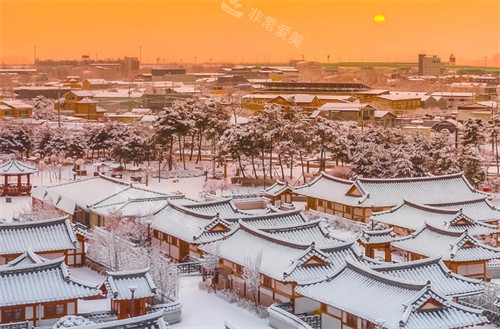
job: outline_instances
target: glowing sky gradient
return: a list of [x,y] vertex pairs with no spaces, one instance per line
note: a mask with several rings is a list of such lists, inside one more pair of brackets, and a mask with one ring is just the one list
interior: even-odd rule
[[[446,61],[451,52],[457,57],[457,64],[483,63],[487,55],[489,67],[495,63],[495,54],[500,66],[500,0],[334,0],[330,1],[308,0],[299,1],[281,0],[268,1],[258,0],[239,0],[245,10],[240,19],[221,9],[221,3],[228,0],[155,1],[151,0],[100,0],[0,0],[0,60],[4,63],[33,63],[33,47],[37,46],[37,59],[80,59],[84,53],[95,59],[116,58],[127,56],[139,56],[139,46],[142,46],[142,62],[156,62],[156,58],[170,62],[191,62],[214,62],[285,62],[291,59],[300,59],[303,54],[306,59],[325,62],[330,54],[330,62],[345,61],[417,61],[417,53],[436,54]],[[273,34],[280,23],[290,27],[290,33],[297,32],[305,37],[299,48]],[[262,24],[267,16],[276,20],[277,24],[272,31],[267,31]],[[263,15],[258,22],[251,22],[249,14],[253,9],[259,9]],[[378,14],[385,15],[385,23],[374,23],[374,16]]]

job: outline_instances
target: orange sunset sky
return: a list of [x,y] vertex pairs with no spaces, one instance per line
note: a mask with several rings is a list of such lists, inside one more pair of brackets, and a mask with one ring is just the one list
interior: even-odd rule
[[[146,0],[57,0],[0,0],[0,59],[4,64],[33,63],[35,45],[38,59],[79,59],[85,54],[94,59],[118,58],[126,56],[139,56],[139,47],[142,46],[142,62],[177,62],[227,62],[286,62],[291,59],[300,59],[302,55],[307,59],[325,62],[330,54],[330,62],[345,61],[417,61],[417,53],[436,54],[446,61],[451,52],[457,57],[457,64],[471,64],[484,65],[486,56],[488,66],[500,66],[500,0],[318,0],[288,1],[238,0],[158,1]],[[275,34],[282,23],[291,29],[283,39]],[[268,31],[264,25],[266,18],[276,20],[272,31]],[[303,40],[295,46],[291,41],[292,34],[303,36]],[[387,19],[382,23],[375,23],[373,17],[378,14],[384,15]],[[263,15],[252,20],[250,15],[255,8]],[[222,9],[241,4],[236,12]]]

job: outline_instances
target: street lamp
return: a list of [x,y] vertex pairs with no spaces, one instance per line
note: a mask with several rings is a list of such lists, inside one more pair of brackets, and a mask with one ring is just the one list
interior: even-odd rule
[[134,295],[137,288],[136,286],[130,286],[128,287],[131,293],[131,317],[134,317],[135,315],[134,305],[135,307],[134,299]]

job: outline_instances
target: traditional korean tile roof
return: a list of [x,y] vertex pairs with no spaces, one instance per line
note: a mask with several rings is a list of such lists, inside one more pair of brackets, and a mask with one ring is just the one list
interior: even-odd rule
[[379,244],[390,243],[395,237],[396,236],[392,228],[387,228],[389,229],[379,230],[373,230],[363,229],[362,232],[361,236],[359,239],[362,244],[365,245]]
[[131,287],[135,287],[134,298],[142,298],[153,297],[156,293],[156,287],[149,273],[149,268],[144,269],[134,270],[130,271],[110,272],[107,273],[107,277],[105,282],[109,297],[114,300],[128,300],[132,299],[132,293],[130,289]]
[[482,197],[478,199],[472,199],[467,201],[451,203],[433,204],[428,204],[437,208],[448,209],[461,209],[464,214],[469,217],[476,221],[485,222],[500,221],[500,209],[497,209],[486,197]]
[[352,261],[348,260],[345,266],[339,270],[326,280],[306,285],[300,285],[295,288],[296,292],[311,299],[324,303],[373,323],[383,322],[385,329],[425,329],[465,327],[488,322],[481,310],[469,308],[454,302],[433,290],[430,283],[408,281],[382,274]]
[[10,255],[23,253],[29,250],[36,252],[59,251],[61,250],[76,249],[77,240],[72,229],[69,221],[67,217],[54,218],[56,219],[19,222],[0,222],[0,255]]
[[[153,191],[142,188],[136,187],[131,183],[100,175],[96,177],[74,181],[63,184],[46,187],[42,186],[33,189],[32,193],[32,197],[52,204],[69,214],[73,214],[77,207],[85,210],[94,212],[100,215],[106,216],[122,207],[126,208],[128,201],[135,200],[179,198],[183,196],[176,194],[166,194]],[[129,209],[121,209],[131,215],[132,209],[139,209],[131,204]],[[148,210],[141,207],[138,215],[144,214]]]
[[99,287],[73,278],[69,273],[67,267],[64,263],[64,258],[53,260],[49,260],[41,263],[27,264],[20,264],[16,266],[0,266],[0,307],[5,306],[9,306],[57,301],[90,297],[100,295]]
[[[262,214],[250,216],[240,217],[239,219],[251,226],[261,228],[283,227],[293,225],[305,223],[309,220],[302,211],[298,210],[294,210],[292,211],[287,211],[272,213]],[[226,219],[232,221],[235,219]]]
[[303,243],[309,243],[313,240],[318,248],[331,246],[333,244],[340,244],[346,242],[344,241],[329,235],[329,231],[327,230],[325,221],[321,220],[308,221],[310,222],[284,226],[268,228],[270,227],[259,228],[263,231],[273,236],[286,239]]
[[152,223],[151,227],[159,231],[170,235],[190,243],[195,243],[195,237],[199,238],[200,233],[216,216],[202,214],[194,212],[187,208],[179,205],[172,202],[168,201],[168,205],[156,213],[152,217]]
[[[478,221],[465,214],[463,209],[447,209],[424,205],[419,205],[405,200],[403,203],[389,210],[377,213],[372,213],[371,219],[388,225],[400,227],[415,231],[424,226],[426,222],[430,223],[437,227],[447,228],[451,230],[462,231],[466,228],[472,236],[481,235],[490,235],[498,232],[498,227]],[[472,214],[474,212],[467,212]]]
[[3,164],[0,165],[0,175],[22,175],[31,174],[35,172],[37,172],[37,168],[26,165],[25,164],[14,159],[12,159],[7,162]]
[[471,261],[490,260],[500,257],[500,249],[488,246],[480,242],[469,234],[467,230],[459,231],[435,227],[426,222],[426,225],[411,235],[395,239],[391,244],[393,247],[428,257],[434,257],[441,256],[444,261],[464,262]]
[[277,196],[284,192],[288,190],[292,191],[292,187],[287,184],[289,183],[278,180],[275,183],[268,188],[261,192],[262,195],[267,196]]
[[324,200],[338,202],[343,204],[355,206],[360,204],[366,198],[345,195],[354,183],[353,181],[346,180],[335,177],[322,172],[308,183],[294,188],[295,193]]
[[132,329],[168,329],[168,324],[164,322],[163,315],[163,311],[159,311],[145,315],[139,316],[118,320],[106,322],[102,322],[94,324],[81,326],[76,326],[71,328],[86,329],[125,329],[123,328]]
[[409,281],[424,282],[429,280],[436,292],[449,297],[460,297],[482,293],[484,290],[481,280],[468,278],[454,273],[448,269],[440,257],[433,257],[420,260],[391,264],[386,264],[371,266],[371,269],[384,274]]
[[200,229],[200,231],[193,237],[194,243],[206,243],[215,241],[223,238],[226,233],[227,233],[238,226],[234,223],[232,223],[225,220],[216,215],[210,222]]
[[237,218],[250,215],[244,211],[239,210],[235,205],[232,198],[223,198],[225,199],[216,200],[205,202],[201,202],[193,204],[187,204],[182,200],[173,200],[176,204],[180,204],[194,212],[214,216],[218,214],[222,218]]
[[16,258],[12,260],[3,266],[7,267],[11,267],[29,264],[39,264],[47,261],[49,260],[45,258],[36,254],[30,250],[28,250]]
[[[345,263],[345,258],[359,261],[363,258],[352,248],[353,242],[333,243],[329,246],[317,248],[314,241],[305,242],[297,241],[274,235],[251,226],[240,220],[237,228],[232,230],[224,236],[224,238],[212,243],[217,243],[220,257],[245,267],[246,260],[250,257],[254,258],[260,253],[262,257],[260,271],[263,274],[280,281],[307,282],[321,278],[325,278]],[[199,249],[210,251],[211,243],[200,245]]]
[[293,192],[303,195],[353,206],[376,207],[386,207],[399,205],[405,200],[410,200],[418,204],[439,204],[470,201],[487,196],[485,193],[475,190],[461,173],[450,175],[408,178],[385,178],[381,179],[371,178],[360,178],[353,182],[328,175],[323,172],[308,184],[296,187]]

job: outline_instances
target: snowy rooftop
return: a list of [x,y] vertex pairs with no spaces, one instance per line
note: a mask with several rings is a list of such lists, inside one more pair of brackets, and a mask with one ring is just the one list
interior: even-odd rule
[[463,209],[458,208],[452,209],[446,209],[429,206],[415,204],[405,200],[402,204],[389,210],[377,213],[373,213],[371,219],[375,221],[390,225],[409,229],[415,231],[424,226],[426,222],[430,223],[437,227],[447,228],[451,230],[463,231],[465,228],[472,236],[481,235],[490,235],[498,232],[498,227],[478,221],[466,214]]
[[[332,241],[329,246],[315,247],[316,243],[312,241],[303,242],[303,236],[297,240],[293,240],[297,236],[280,236],[249,226],[240,220],[239,228],[230,232],[222,239],[216,242],[219,246],[220,257],[245,267],[245,260],[249,257],[255,258],[260,252],[262,257],[260,272],[279,281],[308,282],[315,279],[324,278],[344,263],[346,258],[358,260],[360,256],[352,249],[352,243],[338,243],[338,240]],[[210,244],[204,244],[199,248],[206,251],[210,250]]]
[[153,297],[156,293],[156,287],[149,273],[149,268],[144,269],[116,272],[108,272],[105,283],[108,291],[109,297],[115,300],[128,300],[132,299],[132,293],[130,288],[135,288],[134,293],[134,298],[144,298]]
[[264,191],[260,193],[265,196],[267,195],[272,196],[276,196],[288,190],[291,191],[292,187],[287,184],[289,183],[277,180],[275,183],[268,188],[264,190]]
[[225,198],[221,200],[217,200],[206,202],[201,202],[197,203],[185,204],[184,200],[173,200],[173,203],[180,204],[194,212],[206,215],[214,216],[218,214],[222,218],[237,218],[251,215],[243,211],[240,211],[234,204],[233,200],[230,198]]
[[460,231],[438,228],[427,223],[424,227],[410,235],[393,240],[391,245],[396,248],[428,257],[434,257],[441,256],[444,261],[464,262],[471,261],[491,260],[500,257],[500,249],[488,246],[480,242],[471,236],[466,230]]
[[360,239],[361,243],[364,245],[379,244],[390,243],[396,235],[395,234],[392,228],[388,228],[390,229],[380,230],[373,230],[363,229],[362,232]]
[[79,329],[121,329],[125,328],[130,329],[168,329],[168,326],[165,322],[163,318],[163,311],[157,311],[159,312],[152,313],[145,315],[135,317],[112,321],[107,322],[103,322],[95,324],[78,326],[72,328]]
[[72,299],[91,297],[100,295],[100,290],[94,285],[72,278],[62,258],[39,263],[31,264],[23,264],[16,266],[0,266],[0,275],[0,306],[10,306],[26,304],[34,304]]
[[452,272],[446,266],[439,256],[425,259],[401,263],[377,265],[370,267],[374,270],[387,275],[406,280],[422,282],[429,280],[438,293],[451,297],[459,297],[482,293],[484,288],[481,280],[467,278]]
[[29,250],[36,252],[59,251],[61,250],[76,249],[77,240],[74,234],[67,217],[55,218],[57,219],[19,222],[0,222],[0,255],[10,255],[22,253]]
[[475,93],[469,92],[434,92],[430,95],[434,96],[449,97],[474,97],[475,95]]
[[397,94],[381,95],[377,96],[378,98],[392,101],[409,100],[415,100],[420,101],[421,96],[402,93],[403,94]]
[[309,285],[299,286],[294,290],[307,297],[334,307],[374,323],[383,322],[386,329],[424,329],[465,327],[488,322],[482,314],[482,310],[469,308],[456,303],[439,294],[428,284],[421,282],[409,281],[385,275],[353,262],[347,260],[347,264],[327,280]]
[[94,94],[88,91],[84,90],[72,90],[67,93],[72,93],[77,96],[80,97],[93,97],[94,95]]
[[17,175],[21,174],[23,175],[27,174],[31,174],[37,171],[38,170],[34,167],[28,166],[14,159],[11,159],[11,160],[5,163],[0,165],[0,175]]
[[486,222],[495,222],[500,220],[500,210],[495,207],[486,197],[484,197],[477,199],[472,199],[467,201],[451,203],[433,204],[428,204],[437,208],[448,209],[461,209],[464,214],[469,217],[477,221]]
[[296,187],[293,191],[299,194],[353,206],[371,206],[380,207],[395,206],[402,203],[404,199],[420,204],[439,204],[471,201],[487,196],[485,193],[475,190],[462,173],[449,175],[413,178],[360,178],[355,181],[345,180],[328,175],[323,172],[308,184]]

